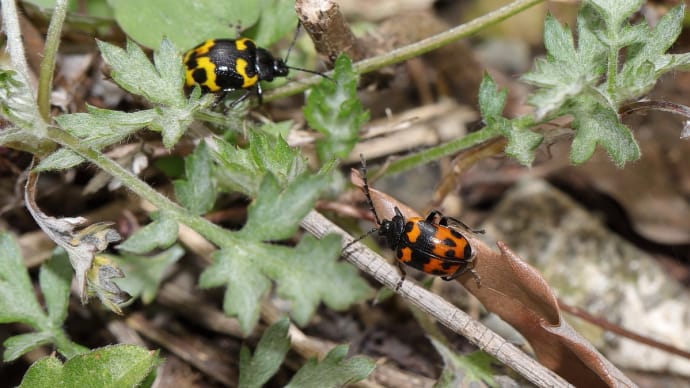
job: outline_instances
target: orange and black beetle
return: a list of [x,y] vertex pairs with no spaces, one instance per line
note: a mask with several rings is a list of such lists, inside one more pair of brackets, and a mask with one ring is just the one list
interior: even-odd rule
[[439,212],[433,211],[425,218],[417,217],[405,218],[399,209],[395,207],[395,216],[389,220],[385,219],[380,220],[374,207],[369,190],[366,174],[366,165],[363,158],[361,172],[364,184],[364,191],[369,206],[374,215],[377,227],[348,244],[345,249],[356,242],[377,231],[380,237],[384,237],[389,248],[395,251],[402,277],[396,287],[396,291],[400,288],[406,276],[402,263],[431,275],[440,276],[443,280],[450,281],[467,272],[471,273],[474,277],[480,287],[480,278],[473,269],[476,254],[467,238],[461,233],[449,225],[449,221],[469,232],[476,233],[484,232],[472,230],[459,220],[449,217],[442,216]]

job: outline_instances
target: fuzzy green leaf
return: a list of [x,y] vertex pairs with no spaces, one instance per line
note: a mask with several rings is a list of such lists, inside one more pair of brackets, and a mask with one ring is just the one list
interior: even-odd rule
[[285,189],[281,189],[280,182],[270,173],[265,176],[260,188],[258,197],[249,208],[249,219],[239,234],[240,238],[251,238],[258,241],[277,240],[286,239],[292,236],[297,230],[299,221],[313,208],[316,200],[328,183],[326,177],[322,175],[303,174],[291,181]]
[[49,319],[56,327],[60,327],[65,319],[67,314],[67,310],[69,303],[70,286],[72,281],[73,271],[67,254],[62,250],[55,254],[46,262],[41,266],[39,274],[39,280],[41,291],[44,296]]
[[620,122],[617,112],[591,98],[588,104],[582,104],[576,107],[575,118],[572,125],[577,131],[572,144],[570,159],[573,164],[580,164],[589,159],[594,152],[597,144],[604,147],[613,161],[618,167],[622,167],[626,162],[637,160],[640,156],[640,150],[630,130]]
[[440,342],[430,337],[432,343],[444,361],[444,368],[438,382],[434,386],[434,388],[470,386],[483,383],[491,387],[496,387],[500,385],[494,380],[494,372],[491,366],[492,363],[496,363],[495,359],[486,353],[481,351],[476,351],[468,355],[460,356],[456,354]]
[[20,128],[26,133],[41,138],[45,136],[47,131],[46,124],[41,117],[38,108],[34,91],[29,85],[26,76],[13,70],[2,68],[0,71],[0,116],[4,118],[15,125],[15,127]]
[[67,169],[79,165],[85,161],[81,156],[70,150],[65,148],[61,148],[42,159],[38,165],[33,170],[37,172]]
[[220,187],[227,191],[238,191],[250,196],[256,196],[265,174],[269,171],[280,182],[280,187],[284,187],[291,181],[301,174],[306,171],[306,162],[297,149],[289,146],[282,138],[269,135],[261,131],[251,131],[249,134],[250,144],[248,149],[242,149],[218,139],[206,140],[211,142],[211,156],[219,166],[214,172]]
[[122,250],[136,254],[144,254],[158,248],[164,249],[169,247],[177,240],[178,234],[178,225],[176,221],[166,213],[155,213],[151,215],[155,221],[138,230],[125,241],[117,246],[118,250]]
[[314,358],[309,359],[305,365],[296,373],[286,388],[325,388],[346,386],[364,379],[374,370],[375,366],[374,362],[364,357],[354,357],[345,359],[348,349],[347,345],[340,345],[331,350],[321,362],[317,362]]
[[498,117],[502,117],[504,107],[507,96],[507,90],[498,90],[496,84],[490,75],[485,72],[480,86],[478,99],[481,115],[485,120],[488,119]]
[[325,162],[335,158],[342,158],[348,155],[358,140],[358,133],[362,126],[369,118],[369,113],[365,111],[357,95],[357,89],[358,75],[346,55],[340,55],[336,60],[333,81],[325,80],[310,90],[304,110],[305,117],[310,126],[325,135],[325,138],[317,140],[316,145],[317,153],[321,161]]
[[643,0],[589,0],[588,4],[592,5],[606,22],[608,26],[608,30],[614,32],[619,31],[626,19],[641,7]]
[[534,71],[523,75],[523,80],[539,87],[529,99],[530,103],[536,107],[536,118],[540,119],[558,110],[572,98],[580,94],[589,87],[595,87],[605,69],[602,60],[606,52],[603,46],[592,32],[587,29],[584,22],[579,22],[579,45],[576,50],[571,31],[566,27],[561,26],[554,17],[548,15],[545,22],[544,38],[547,51],[547,58],[536,62]]
[[27,271],[23,264],[20,250],[15,240],[7,232],[0,232],[0,323],[21,322],[38,328],[45,323],[47,319],[35,296],[33,287]]
[[260,388],[277,372],[287,353],[290,349],[290,340],[288,336],[289,321],[286,317],[278,321],[269,327],[264,333],[256,348],[254,355],[252,356],[248,348],[243,346],[240,353],[239,378],[239,388]]
[[34,363],[25,374],[20,387],[25,388],[53,386],[62,387],[130,387],[139,386],[158,364],[158,352],[153,352],[135,345],[114,345],[94,350],[88,353],[74,357],[63,364],[54,356],[46,357]]
[[154,300],[161,283],[170,270],[171,266],[179,260],[185,253],[184,249],[178,245],[174,245],[168,249],[158,254],[151,257],[124,254],[120,256],[109,256],[109,258],[118,264],[126,275],[124,278],[116,279],[116,284],[134,298],[141,296],[143,304],[148,304]]
[[35,332],[31,333],[28,333],[12,336],[6,339],[3,343],[4,348],[3,357],[3,362],[10,362],[15,360],[34,349],[40,346],[48,344],[53,341],[53,335],[48,332]]
[[500,134],[507,138],[508,143],[504,151],[510,156],[515,158],[524,165],[530,165],[534,159],[534,151],[542,142],[543,136],[528,129],[532,121],[524,122],[514,122],[503,117],[502,113],[505,103],[507,95],[507,90],[498,90],[496,84],[487,72],[486,72],[480,85],[479,98],[480,110],[486,126],[484,130]]
[[204,288],[226,285],[227,289],[224,300],[224,311],[231,316],[238,316],[243,332],[250,332],[258,319],[260,300],[269,289],[273,279],[278,285],[278,294],[292,302],[292,315],[300,326],[306,323],[321,300],[330,308],[341,309],[366,298],[371,291],[352,266],[337,261],[341,247],[340,237],[330,236],[318,241],[307,235],[294,249],[250,240],[234,246],[223,249],[214,254],[214,263],[201,274],[200,286]]
[[170,42],[163,39],[159,49],[154,55],[155,65],[151,63],[140,47],[130,40],[127,41],[126,50],[101,41],[97,41],[98,46],[102,53],[104,59],[112,68],[111,77],[120,86],[131,93],[139,95],[154,103],[176,107],[182,107],[188,104],[183,92],[184,76],[182,59]]
[[69,298],[69,288],[72,276],[72,269],[67,258],[64,253],[57,254],[49,261],[42,266],[39,275],[40,287],[46,301],[48,315],[40,306],[37,299],[27,271],[23,265],[19,248],[9,234],[0,232],[0,323],[21,322],[34,328],[37,332],[10,337],[4,342],[5,350],[2,358],[6,361],[10,361],[15,359],[38,346],[55,341],[60,353],[67,357],[71,357],[84,351],[83,347],[68,340],[61,328],[66,315]]
[[213,165],[205,142],[201,142],[196,148],[192,154],[185,158],[185,171],[186,179],[174,181],[175,193],[177,198],[181,204],[196,214],[202,214],[208,212],[214,205],[216,198],[216,184],[213,174]]
[[648,92],[656,83],[659,76],[669,71],[687,66],[690,62],[690,55],[676,54],[665,54],[681,33],[684,11],[684,5],[679,5],[671,10],[659,20],[656,26],[652,28],[644,24],[640,24],[639,43],[631,46],[627,51],[627,60],[624,64],[617,79],[618,97],[619,101],[626,101]]
[[157,115],[154,110],[144,110],[130,113],[99,108],[91,106],[87,106],[87,113],[64,114],[56,117],[56,121],[61,128],[82,140],[86,144],[93,148],[100,149],[104,147],[118,143],[129,137],[137,131],[149,125],[156,119]]

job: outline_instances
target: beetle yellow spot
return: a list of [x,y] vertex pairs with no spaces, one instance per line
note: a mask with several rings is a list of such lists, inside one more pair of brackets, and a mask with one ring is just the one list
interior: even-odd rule
[[247,70],[248,62],[241,58],[236,59],[236,69],[237,73],[243,77],[243,83],[242,88],[248,88],[256,84],[258,80],[258,74],[251,77],[248,76],[246,70]]
[[196,69],[186,71],[186,77],[185,81],[187,86],[192,87],[198,82],[194,78],[194,72],[203,69],[206,75],[206,81],[200,85],[207,87],[210,92],[216,92],[220,91],[220,87],[216,83],[215,64],[211,62],[210,58],[206,57],[201,57],[197,59],[197,65]]
[[253,43],[254,42],[247,38],[236,39],[235,43],[237,50],[242,51],[247,49],[247,43],[249,42]]
[[208,53],[212,47],[216,44],[215,40],[211,39],[204,42],[198,46],[194,49],[192,50],[198,55],[203,55]]

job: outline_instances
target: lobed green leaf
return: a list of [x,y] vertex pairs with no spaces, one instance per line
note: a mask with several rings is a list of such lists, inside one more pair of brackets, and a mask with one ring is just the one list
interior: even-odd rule
[[213,174],[213,165],[205,142],[201,142],[195,149],[193,153],[185,158],[185,173],[186,179],[182,179],[174,181],[175,192],[176,196],[180,203],[195,214],[202,214],[207,212],[212,209],[216,199],[216,184]]
[[306,363],[295,375],[286,387],[289,388],[322,388],[339,387],[348,385],[364,379],[375,369],[375,363],[364,357],[354,357],[345,359],[349,347],[344,345],[340,345],[331,350],[321,362],[317,362],[314,358],[309,359]]
[[20,387],[25,388],[35,387],[40,388],[48,386],[69,387],[130,387],[139,386],[155,368],[159,361],[157,352],[152,352],[139,346],[121,345],[107,346],[73,358],[63,364],[54,356],[46,357],[34,363],[25,374]]
[[240,353],[239,378],[239,388],[261,388],[277,372],[287,353],[290,349],[290,340],[288,336],[288,332],[290,321],[286,318],[278,320],[265,331],[256,348],[254,355],[252,356],[248,348],[243,346]]
[[333,81],[325,80],[310,90],[305,107],[303,111],[309,125],[326,136],[322,139],[316,141],[316,148],[319,159],[323,162],[336,158],[342,158],[348,155],[358,140],[358,133],[362,126],[369,118],[369,113],[365,111],[357,95],[357,88],[358,76],[349,59],[343,54],[336,59]]

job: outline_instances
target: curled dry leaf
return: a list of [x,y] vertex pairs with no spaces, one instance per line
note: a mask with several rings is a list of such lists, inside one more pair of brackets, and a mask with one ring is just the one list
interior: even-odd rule
[[[25,189],[25,200],[27,208],[39,226],[49,237],[53,241],[67,252],[76,277],[80,296],[82,303],[87,303],[88,297],[87,288],[97,293],[100,299],[110,301],[105,305],[116,312],[120,310],[111,308],[122,302],[122,295],[120,289],[114,290],[110,281],[113,276],[102,276],[103,267],[102,263],[97,266],[95,276],[87,276],[92,267],[96,255],[106,249],[109,244],[120,240],[120,235],[111,227],[112,223],[100,222],[89,225],[79,230],[75,229],[85,224],[87,220],[82,217],[73,217],[57,218],[49,216],[42,212],[36,202],[36,183],[38,179],[38,174],[30,172]],[[112,269],[119,270],[110,264],[105,272],[113,274]],[[108,295],[98,293],[97,290],[108,290]],[[100,280],[106,280],[105,284],[91,282]]]
[[[528,340],[534,351],[539,362],[555,372],[576,386],[598,387],[602,386],[631,387],[636,385],[602,355],[593,346],[562,319],[556,297],[551,288],[538,271],[523,260],[501,241],[497,243],[499,251],[494,250],[476,235],[465,231],[465,235],[476,252],[476,256],[474,269],[481,278],[479,287],[471,273],[465,273],[456,279],[490,311],[496,314],[516,329]],[[388,195],[370,187],[370,196],[380,218],[391,219],[394,215],[394,208],[398,207],[405,217],[420,217],[418,213]],[[363,182],[359,172],[353,168],[351,178],[354,185],[363,188]]]

